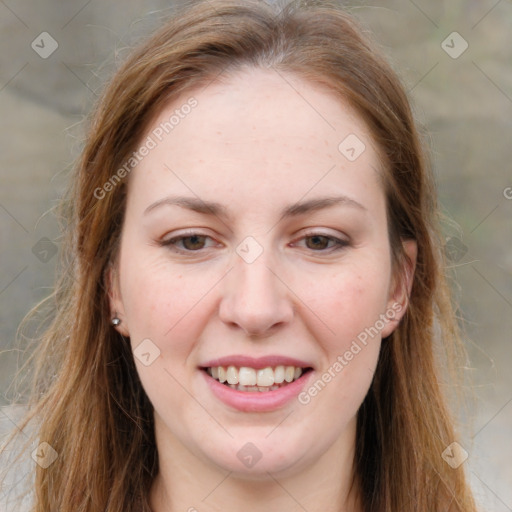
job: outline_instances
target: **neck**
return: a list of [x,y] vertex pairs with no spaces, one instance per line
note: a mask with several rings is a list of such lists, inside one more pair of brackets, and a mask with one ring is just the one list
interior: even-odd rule
[[328,510],[339,512],[361,512],[357,485],[352,485],[354,466],[355,424],[348,427],[344,434],[327,452],[298,471],[289,470],[286,475],[268,472],[251,479],[220,468],[192,453],[165,429],[156,416],[155,421],[157,443],[159,455],[159,472],[153,484],[150,494],[151,511],[156,512],[237,512],[241,510],[249,510],[253,512],[280,512],[284,510],[291,512],[318,512]]

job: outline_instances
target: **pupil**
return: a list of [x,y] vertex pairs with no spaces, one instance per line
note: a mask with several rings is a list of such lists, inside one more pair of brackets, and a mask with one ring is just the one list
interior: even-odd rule
[[[203,236],[195,235],[187,237],[183,239],[184,246],[188,249],[197,249],[202,248],[197,246],[199,244],[200,247],[202,241],[200,239],[204,238]],[[192,243],[190,244],[186,242],[188,241],[192,241]]]
[[[314,236],[310,237],[309,238],[310,241],[313,241],[314,247],[311,248],[316,248],[326,248],[328,241],[327,237],[319,235]],[[320,247],[319,247],[318,243],[320,240]],[[324,243],[321,242],[323,241]]]

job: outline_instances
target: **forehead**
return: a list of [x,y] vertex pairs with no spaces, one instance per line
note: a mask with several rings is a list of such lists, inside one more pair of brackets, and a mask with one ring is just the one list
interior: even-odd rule
[[381,167],[374,144],[363,121],[348,104],[324,86],[307,82],[297,76],[273,70],[247,69],[209,83],[205,87],[186,92],[166,106],[153,120],[142,142],[151,141],[151,149],[131,173],[132,190],[147,202],[166,191],[212,197],[227,193],[232,195],[233,203],[255,197],[256,190],[263,190],[269,202],[288,196],[290,201],[297,200],[309,191],[330,191],[342,187],[341,193],[361,195],[378,192],[378,177]]

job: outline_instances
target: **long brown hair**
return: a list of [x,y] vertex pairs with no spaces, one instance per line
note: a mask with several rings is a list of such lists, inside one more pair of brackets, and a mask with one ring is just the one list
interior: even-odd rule
[[239,70],[242,66],[271,67],[327,88],[351,105],[366,123],[384,160],[384,182],[394,270],[399,274],[406,264],[401,239],[415,239],[419,250],[408,310],[395,332],[383,344],[373,384],[358,413],[355,471],[365,512],[416,511],[420,512],[471,511],[476,510],[461,467],[453,470],[440,455],[457,438],[440,383],[439,347],[448,349],[450,362],[460,345],[446,277],[434,183],[403,87],[384,57],[337,1],[295,1],[280,12],[263,2],[252,0],[207,0],[196,2],[172,17],[164,26],[130,55],[107,86],[92,115],[85,144],[62,212],[67,221],[62,261],[62,276],[50,300],[55,304],[54,320],[41,338],[36,359],[31,410],[26,420],[37,419],[37,437],[52,446],[59,456],[49,468],[36,470],[34,512],[136,512],[149,510],[149,489],[158,471],[152,407],[140,383],[129,346],[111,326],[105,274],[117,255],[127,192],[127,177],[119,180],[99,199],[97,193],[129,160],[154,116],[173,98],[207,83],[223,71]]

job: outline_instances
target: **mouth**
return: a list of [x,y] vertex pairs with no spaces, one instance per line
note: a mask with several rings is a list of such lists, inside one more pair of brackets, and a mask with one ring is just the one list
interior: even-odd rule
[[213,366],[201,367],[201,370],[208,374],[211,378],[224,385],[236,391],[251,393],[258,393],[276,391],[286,387],[299,379],[304,375],[312,371],[313,367],[305,367],[290,365],[286,365],[267,366],[263,368],[256,368],[248,366],[239,366],[230,365],[228,366]]
[[198,369],[204,377],[204,381],[212,395],[233,410],[250,413],[271,412],[293,404],[299,394],[308,384],[315,374],[315,369],[313,365],[306,361],[282,355],[269,355],[257,358],[239,354],[219,358],[204,362]]

